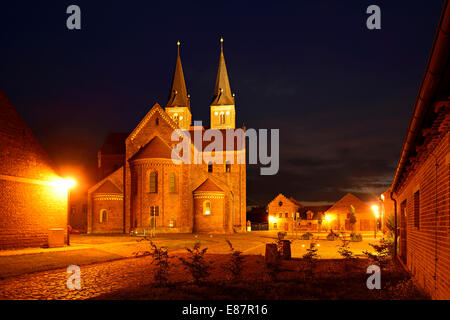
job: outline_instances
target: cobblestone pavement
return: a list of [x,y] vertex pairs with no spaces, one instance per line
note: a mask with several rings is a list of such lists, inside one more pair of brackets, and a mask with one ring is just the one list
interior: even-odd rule
[[86,299],[95,297],[102,294],[109,293],[122,288],[141,285],[151,281],[152,272],[151,257],[144,257],[142,258],[133,258],[84,266],[81,266],[81,290],[69,290],[66,284],[70,274],[66,273],[66,269],[60,269],[23,275],[0,280],[0,299],[4,300],[13,299],[37,299],[41,300],[54,299]]

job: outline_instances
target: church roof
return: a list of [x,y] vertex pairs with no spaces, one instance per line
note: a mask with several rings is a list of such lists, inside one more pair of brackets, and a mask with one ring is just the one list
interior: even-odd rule
[[223,192],[223,190],[212,181],[208,178],[198,187],[193,191],[196,192],[203,191],[214,192]]
[[[233,148],[229,151],[236,151],[243,150],[245,146],[245,132],[243,131],[232,129],[208,129],[212,132],[217,131],[215,132],[219,133],[222,138],[222,148],[219,150],[215,150],[217,151],[221,151],[225,150],[227,145],[226,142],[227,137],[227,133],[231,134],[242,135],[241,140],[242,141],[241,145],[238,145],[238,138],[236,137],[233,138]],[[203,151],[207,146],[215,141],[213,137],[212,141],[207,141],[204,139],[202,139],[202,149],[197,151]],[[197,130],[201,130],[203,135],[205,131],[202,129],[197,128],[195,129],[188,130],[191,137],[192,143],[194,142],[194,132]]]
[[223,50],[223,38],[221,38],[221,47],[218,68],[214,90],[214,94],[213,98],[212,105],[234,105],[234,98],[231,91],[225,60]]
[[172,149],[163,141],[157,136],[139,150],[131,159],[132,160],[142,159],[155,158],[171,159],[172,155]]
[[125,141],[126,139],[129,135],[129,133],[123,132],[110,132],[107,136],[104,143],[101,148],[100,150],[102,154],[125,154]]
[[93,193],[122,193],[122,191],[117,187],[109,180],[107,180]]
[[177,55],[176,64],[173,77],[171,90],[169,94],[169,98],[166,107],[186,107],[190,109],[190,100],[188,96],[186,86],[182,65],[180,55],[180,42],[177,43],[178,48]]

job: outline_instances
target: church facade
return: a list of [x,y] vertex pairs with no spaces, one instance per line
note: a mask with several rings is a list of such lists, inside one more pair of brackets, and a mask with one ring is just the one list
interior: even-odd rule
[[[192,126],[191,102],[187,90],[180,55],[180,48],[178,42],[178,51],[171,89],[167,104],[163,107],[156,103],[124,141],[124,154],[114,155],[119,165],[107,164],[115,169],[88,190],[88,210],[87,229],[88,233],[126,233],[145,234],[152,233],[231,232],[245,230],[246,220],[246,181],[245,144],[234,143],[243,137],[243,130],[235,128],[235,107],[234,96],[231,91],[223,51],[223,39],[221,45],[218,70],[210,110],[210,130],[225,137],[227,133],[233,136],[233,148],[226,148],[225,142],[222,148],[208,148],[209,142],[189,142],[189,151],[192,159],[201,160],[188,164],[180,158],[173,157],[172,152],[180,140],[172,142],[172,134],[181,131],[193,137],[201,137],[207,130],[202,126]],[[245,163],[238,163],[238,158],[243,156]],[[103,166],[99,159],[99,170]]]

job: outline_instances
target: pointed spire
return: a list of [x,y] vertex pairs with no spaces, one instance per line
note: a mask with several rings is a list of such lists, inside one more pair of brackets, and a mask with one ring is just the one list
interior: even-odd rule
[[220,43],[221,46],[220,53],[218,69],[214,91],[214,93],[212,105],[234,105],[234,96],[232,95],[227,72],[225,60],[223,52],[223,39],[221,36]]
[[180,53],[180,43],[178,40],[177,45],[177,57],[175,69],[173,77],[171,90],[169,96],[167,107],[174,107],[174,106],[190,108],[190,101],[189,97],[187,93],[185,80],[181,62]]

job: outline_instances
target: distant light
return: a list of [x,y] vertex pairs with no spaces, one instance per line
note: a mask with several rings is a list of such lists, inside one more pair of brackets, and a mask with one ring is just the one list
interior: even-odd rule
[[320,247],[320,244],[317,244],[318,247]]
[[277,218],[273,216],[269,216],[269,222],[272,223],[277,223],[278,219]]
[[302,247],[305,247],[304,243],[303,245],[302,243]]
[[205,215],[210,215],[210,210],[205,210]]
[[381,196],[380,196],[383,202],[385,199],[385,197],[382,193]]
[[324,218],[327,223],[328,221],[328,223],[334,220],[334,216],[330,214],[326,214]]

